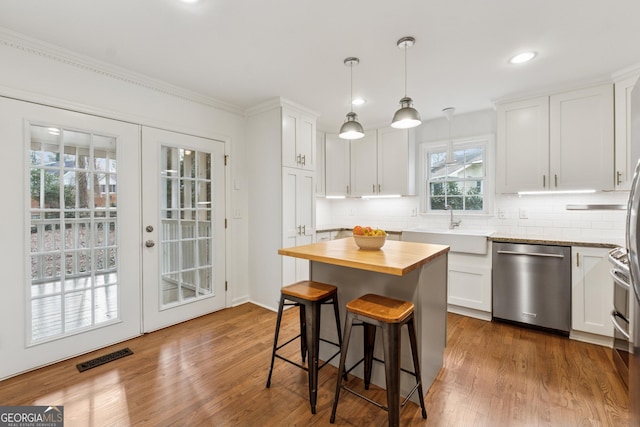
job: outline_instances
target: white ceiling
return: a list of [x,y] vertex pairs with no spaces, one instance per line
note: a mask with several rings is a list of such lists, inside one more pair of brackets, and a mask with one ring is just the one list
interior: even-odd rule
[[[493,99],[599,79],[640,63],[640,0],[207,0],[191,6],[172,0],[4,0],[0,1],[0,27],[247,109],[276,95],[287,98],[319,113],[319,128],[336,132],[349,109],[349,70],[342,62],[348,56],[360,57],[360,65],[354,68],[354,94],[366,98],[368,103],[355,109],[365,129],[388,124],[404,92],[404,53],[395,44],[402,36],[414,36],[417,44],[408,50],[408,92],[424,119],[442,117],[442,108],[456,106],[456,114],[490,108]],[[539,56],[527,65],[508,65],[509,56],[523,50],[536,50]]]

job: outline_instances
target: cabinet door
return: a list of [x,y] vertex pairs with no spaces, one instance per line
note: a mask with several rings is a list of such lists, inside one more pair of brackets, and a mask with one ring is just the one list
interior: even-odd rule
[[300,124],[300,114],[294,111],[284,108],[283,107],[282,112],[282,166],[295,168],[298,167],[298,159],[297,142]]
[[613,168],[614,164],[613,153],[614,146],[613,135],[613,88],[611,84],[597,86],[550,96],[550,169],[551,189],[565,190],[582,189],[613,190]]
[[[283,168],[283,247],[292,247],[312,243],[315,235],[315,192],[314,176],[312,172],[291,168]],[[301,280],[309,279],[309,264],[307,260],[284,256],[282,260],[282,274],[283,286]]]
[[382,195],[414,195],[414,189],[415,173],[413,166],[414,153],[412,151],[413,147],[409,140],[409,131],[405,129],[399,130],[391,128],[378,129],[377,154],[377,167],[378,193]]
[[325,196],[325,189],[326,185],[325,178],[325,156],[326,158],[325,150],[325,134],[322,132],[316,132],[316,155],[315,159],[316,173],[315,185],[316,187],[315,192],[316,196]]
[[607,258],[608,250],[602,248],[572,247],[572,329],[609,337],[613,337],[613,328],[610,318],[610,313],[613,308],[613,281],[609,275],[610,265]]
[[314,118],[289,108],[282,108],[282,166],[298,168],[309,170],[315,170],[315,156],[316,126]]
[[377,167],[377,131],[368,131],[364,137],[360,139],[350,141],[350,148],[351,155],[350,164],[350,170],[351,196],[365,196],[378,194]]
[[312,117],[301,113],[300,120],[300,132],[299,132],[296,146],[298,155],[300,155],[299,160],[299,167],[306,170],[315,171],[316,167],[316,120]]
[[481,267],[450,263],[448,269],[448,304],[451,304],[487,312],[491,312],[492,305],[491,282],[491,267]]
[[631,135],[631,93],[634,86],[638,80],[638,76],[634,76],[615,83],[614,88],[615,110],[615,177],[615,190],[629,190],[633,176],[633,172],[638,159],[638,153],[632,153]]
[[325,196],[349,196],[350,164],[350,144],[348,140],[340,139],[337,134],[326,134],[325,141]]
[[540,190],[548,188],[549,154],[549,98],[545,96],[528,100],[498,105],[497,112],[497,152],[496,191],[502,193],[510,193],[529,190]]

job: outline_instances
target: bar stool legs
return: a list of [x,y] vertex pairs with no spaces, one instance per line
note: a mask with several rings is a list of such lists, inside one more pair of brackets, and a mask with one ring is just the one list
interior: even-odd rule
[[[337,294],[337,288],[331,285],[310,281],[303,281],[282,288],[276,324],[270,368],[267,380],[266,387],[270,388],[274,363],[276,358],[286,361],[308,372],[309,399],[312,413],[316,414],[316,408],[318,384],[318,370],[324,366],[339,354],[342,342]],[[293,305],[300,307],[300,334],[278,346],[279,335],[284,307]],[[320,337],[320,325],[321,307],[326,304],[332,304],[335,318],[338,343],[331,342]],[[278,354],[279,350],[299,337],[302,363],[307,359],[306,366],[288,359]],[[319,365],[319,346],[321,340],[337,347],[337,351],[327,360]]]
[[[334,424],[341,389],[348,391],[383,409],[388,411],[389,426],[399,426],[400,410],[405,404],[414,392],[418,392],[423,419],[427,419],[418,354],[416,333],[414,321],[413,304],[374,295],[366,295],[347,304],[347,312],[336,387],[330,422]],[[380,361],[373,356],[376,327],[380,327],[382,331],[387,397],[387,407],[366,397],[342,384],[344,374],[364,362],[364,377],[365,389],[369,388],[373,360]],[[354,326],[364,326],[364,357],[345,372],[346,357],[352,329],[355,321],[361,321]],[[401,350],[401,327],[406,324],[408,328],[414,369],[412,373],[401,368],[400,360]],[[400,374],[402,370],[416,377],[416,384],[406,398],[400,404]],[[390,309],[383,313],[375,308]],[[374,307],[371,302],[380,303]]]

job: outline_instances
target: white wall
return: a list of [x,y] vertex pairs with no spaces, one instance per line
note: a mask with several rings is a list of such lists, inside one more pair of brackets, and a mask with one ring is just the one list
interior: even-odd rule
[[[227,153],[230,157],[230,182],[246,183],[244,119],[240,111],[231,106],[119,69],[92,60],[0,29],[0,96],[7,96],[106,117],[225,141]],[[247,248],[247,185],[239,185],[239,190],[227,183],[229,205],[228,212],[236,212],[231,222],[227,242],[228,247],[227,274],[231,294],[229,300],[233,305],[247,300],[249,292]],[[11,159],[8,161],[22,161],[22,159]]]
[[[502,235],[516,235],[522,237],[555,239],[623,244],[625,229],[625,211],[577,211],[565,209],[568,204],[626,204],[628,192],[603,192],[597,194],[538,196],[496,195],[493,210],[487,215],[455,215],[455,219],[462,219],[461,228],[491,229]],[[418,226],[446,228],[449,222],[449,213],[419,214],[412,216],[413,212],[419,212],[419,197],[407,197],[399,199],[371,199],[317,200],[317,228],[352,227],[357,224],[369,225],[392,230],[399,230]],[[492,109],[468,114],[454,115],[450,134],[454,139],[477,135],[496,134],[496,114]],[[425,122],[416,129],[416,143],[446,140],[449,136],[449,125],[445,118]],[[521,209],[528,219],[520,219]],[[503,212],[503,219],[497,216],[499,211]]]

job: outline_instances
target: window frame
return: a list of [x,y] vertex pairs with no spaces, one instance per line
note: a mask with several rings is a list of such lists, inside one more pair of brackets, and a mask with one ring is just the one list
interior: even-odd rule
[[[495,195],[494,161],[495,155],[495,134],[483,134],[462,138],[452,139],[452,142],[454,150],[476,147],[482,147],[484,151],[484,156],[483,160],[484,166],[483,186],[484,190],[483,197],[483,210],[471,211],[473,210],[455,210],[459,215],[484,216],[490,216],[493,210]],[[444,210],[432,210],[429,206],[429,157],[430,153],[447,150],[449,140],[437,140],[439,141],[423,142],[419,144],[419,168],[418,172],[419,190],[419,198],[420,214],[424,215],[429,214],[444,214],[449,215],[449,212]]]

